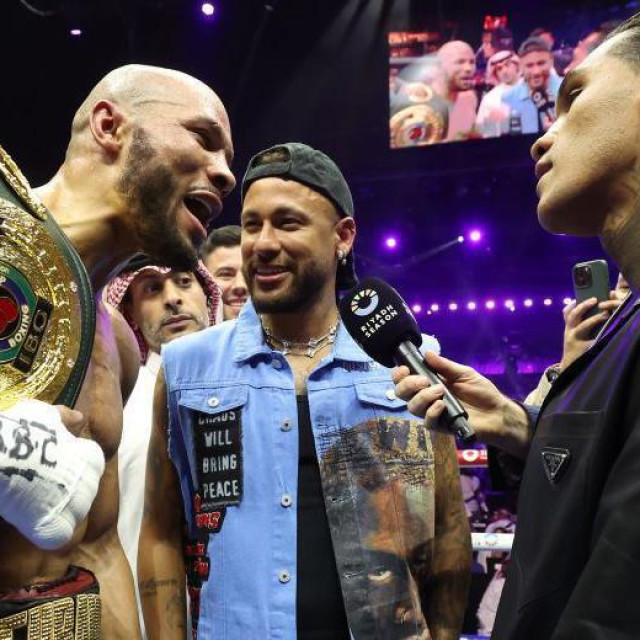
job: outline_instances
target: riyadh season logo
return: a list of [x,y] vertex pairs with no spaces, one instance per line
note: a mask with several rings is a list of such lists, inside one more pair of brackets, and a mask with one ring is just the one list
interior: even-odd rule
[[362,317],[367,316],[374,312],[377,308],[379,303],[379,297],[376,291],[369,289],[365,289],[354,296],[351,302],[351,311],[356,315]]

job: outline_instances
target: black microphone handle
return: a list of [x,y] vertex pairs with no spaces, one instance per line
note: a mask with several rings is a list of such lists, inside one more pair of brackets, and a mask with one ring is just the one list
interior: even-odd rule
[[468,415],[456,397],[452,395],[435,372],[428,368],[422,355],[414,343],[407,341],[402,341],[394,354],[394,361],[399,365],[405,365],[415,374],[426,376],[432,384],[440,384],[444,390],[443,400],[445,404],[445,410],[441,416],[444,420],[447,428],[455,435],[462,439],[466,444],[475,440],[475,434],[467,421]]

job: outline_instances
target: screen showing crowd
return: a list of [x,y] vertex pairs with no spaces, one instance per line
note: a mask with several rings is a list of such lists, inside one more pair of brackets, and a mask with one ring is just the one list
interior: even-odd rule
[[443,32],[437,29],[412,32],[390,32],[389,37],[390,55],[389,78],[390,112],[390,145],[393,149],[472,139],[543,133],[554,123],[556,96],[563,76],[578,64],[605,39],[621,20],[611,20],[602,23],[572,43],[562,40],[552,30],[542,27],[533,28],[519,43],[513,36],[507,16],[485,16],[480,22],[480,41],[471,43],[454,37],[445,38]]

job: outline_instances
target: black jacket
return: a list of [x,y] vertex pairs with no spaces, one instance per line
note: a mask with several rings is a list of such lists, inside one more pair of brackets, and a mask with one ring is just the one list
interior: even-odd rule
[[626,301],[590,350],[572,364],[555,382],[542,407],[525,467],[518,505],[519,518],[512,558],[494,629],[493,640],[615,640],[640,638],[640,294]]

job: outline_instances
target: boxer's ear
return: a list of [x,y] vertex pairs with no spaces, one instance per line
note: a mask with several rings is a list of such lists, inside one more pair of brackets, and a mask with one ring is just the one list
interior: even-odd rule
[[118,105],[108,100],[101,100],[95,104],[91,112],[90,119],[90,125],[93,136],[95,140],[103,149],[109,153],[116,154],[120,151],[124,143],[123,126],[125,119],[125,115]]

